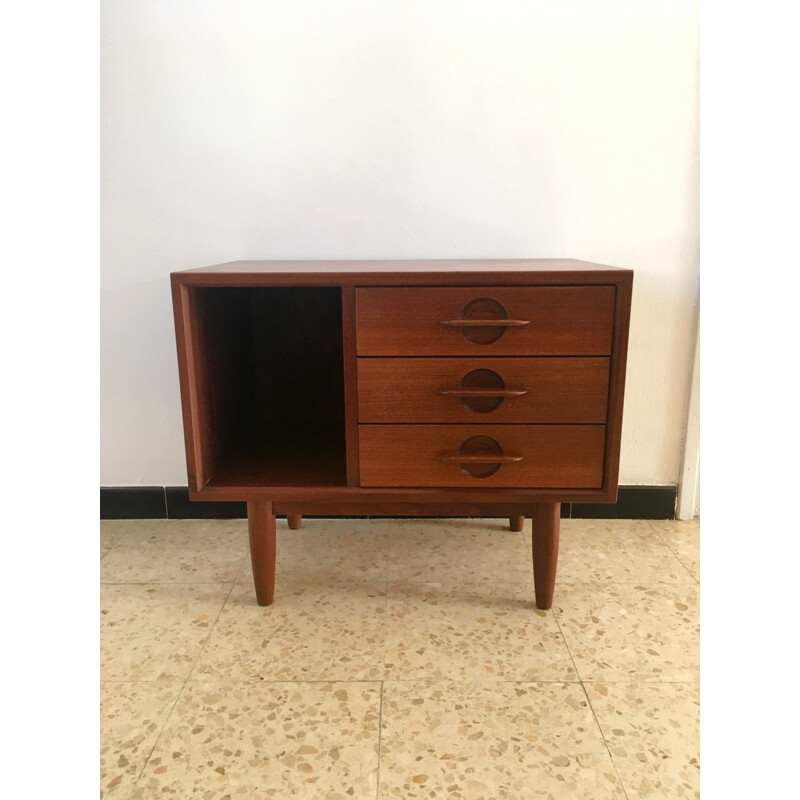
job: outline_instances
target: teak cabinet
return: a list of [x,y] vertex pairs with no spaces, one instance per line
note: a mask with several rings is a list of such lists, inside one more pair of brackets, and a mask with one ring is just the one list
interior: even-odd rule
[[555,577],[561,502],[615,502],[633,271],[579,261],[541,260],[301,262],[241,261],[171,274],[190,497],[194,500],[246,500],[257,601],[264,606],[274,600],[275,515],[288,515],[290,527],[299,527],[302,514],[351,514],[508,516],[515,531],[530,514],[536,603],[540,609],[551,607]]

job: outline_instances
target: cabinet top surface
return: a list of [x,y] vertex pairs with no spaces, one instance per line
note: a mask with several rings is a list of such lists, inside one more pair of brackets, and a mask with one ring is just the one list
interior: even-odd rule
[[279,281],[290,283],[314,283],[374,285],[403,283],[451,283],[455,280],[513,282],[531,280],[550,282],[618,282],[632,276],[632,270],[572,259],[427,259],[423,260],[243,260],[171,273],[174,279],[181,283],[202,285],[275,283]]

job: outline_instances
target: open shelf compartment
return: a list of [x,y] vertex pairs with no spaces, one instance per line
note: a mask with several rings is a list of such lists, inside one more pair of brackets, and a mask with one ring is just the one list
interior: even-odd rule
[[342,315],[341,287],[248,287],[188,286],[189,321],[191,332],[191,355],[196,383],[195,451],[199,456],[198,480],[207,486],[346,486],[346,471]]

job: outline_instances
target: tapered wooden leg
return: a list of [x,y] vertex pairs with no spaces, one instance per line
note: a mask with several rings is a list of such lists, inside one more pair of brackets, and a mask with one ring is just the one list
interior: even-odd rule
[[263,501],[247,502],[250,549],[255,588],[258,604],[263,606],[272,604],[274,595],[276,551],[276,523],[271,502]]
[[302,524],[302,515],[287,515],[288,527],[292,530],[296,530],[300,528]]
[[532,549],[536,604],[539,609],[550,609],[552,605],[557,566],[560,523],[560,503],[546,503],[537,505],[532,521]]
[[525,517],[523,516],[515,516],[509,516],[510,530],[516,532],[522,531],[524,523]]

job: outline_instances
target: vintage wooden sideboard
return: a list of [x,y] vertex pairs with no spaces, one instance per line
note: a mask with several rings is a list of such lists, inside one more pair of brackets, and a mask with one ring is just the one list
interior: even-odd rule
[[290,528],[300,527],[301,515],[508,516],[513,530],[520,530],[526,514],[532,517],[532,552],[536,605],[545,610],[553,603],[561,502],[614,502],[616,496],[633,271],[568,259],[528,260],[332,261],[241,261],[171,274],[190,499],[247,501],[251,553],[258,603],[273,602],[276,548],[276,515],[288,515]]

